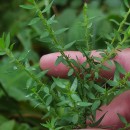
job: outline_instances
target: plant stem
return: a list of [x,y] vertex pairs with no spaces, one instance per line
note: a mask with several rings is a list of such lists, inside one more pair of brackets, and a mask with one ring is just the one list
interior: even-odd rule
[[66,54],[65,56],[64,50],[63,50],[60,42],[58,41],[52,28],[50,25],[48,25],[47,21],[44,17],[41,10],[40,9],[35,1],[36,0],[33,0],[33,3],[37,11],[39,17],[42,21],[43,24],[46,28],[50,36],[53,41],[53,42],[56,46],[56,47],[61,54],[65,59],[69,67],[75,70],[76,77],[78,78],[81,84],[82,84],[82,81],[80,76],[77,72],[72,64],[69,60],[70,60],[68,56]]
[[[123,21],[121,22],[119,27],[117,31],[118,32],[120,33],[122,29],[122,28],[124,25],[130,13],[130,8],[124,17]],[[113,44],[115,42],[116,36],[112,39],[111,44]]]
[[35,75],[25,68],[25,67],[19,60],[15,58],[12,52],[8,49],[5,50],[5,51],[8,56],[8,58],[9,56],[11,60],[15,62],[18,67],[20,67],[20,69],[24,70],[33,80],[37,82],[37,84],[43,87],[45,86]]

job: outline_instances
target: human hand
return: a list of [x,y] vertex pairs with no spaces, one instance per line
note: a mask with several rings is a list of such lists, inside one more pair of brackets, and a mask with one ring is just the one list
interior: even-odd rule
[[[103,111],[97,111],[96,116],[97,121],[105,112],[106,114],[101,123],[100,124],[100,125],[105,126],[112,126],[113,129],[116,130],[119,128],[123,127],[123,125],[119,118],[118,119],[117,113],[118,113],[124,117],[125,117],[128,122],[130,122],[130,90],[129,90],[118,96],[107,106],[102,106],[101,109]],[[60,56],[60,53],[54,53],[46,55],[45,55],[41,58],[40,63],[40,65],[43,70],[48,69],[49,69],[48,74],[48,75],[58,77],[67,78],[67,75],[69,68],[64,65],[61,63],[57,66],[55,66],[55,62],[58,56]],[[115,60],[116,61],[123,66],[126,71],[126,72],[130,72],[130,48],[123,50],[122,51],[117,53],[117,56],[111,61]],[[70,56],[71,59],[73,59],[77,60],[76,56],[77,58],[78,56],[78,62],[82,64],[86,59],[82,56],[82,53],[75,51],[67,51],[69,52],[65,52],[65,54]],[[110,68],[110,71],[106,71],[102,70],[100,71],[100,75],[108,79],[109,79],[113,78],[115,69],[114,61],[112,66],[108,66],[108,64],[104,63],[104,64]],[[100,52],[92,51],[91,55],[97,57],[101,57],[99,53]],[[102,130],[100,129],[90,129],[92,130]],[[90,130],[89,129],[85,129],[88,130]]]

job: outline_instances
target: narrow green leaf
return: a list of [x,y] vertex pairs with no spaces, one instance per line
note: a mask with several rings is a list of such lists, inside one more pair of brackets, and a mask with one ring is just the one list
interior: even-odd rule
[[117,114],[119,118],[122,123],[127,124],[128,123],[126,119],[121,115],[118,113]]
[[32,25],[37,23],[37,21],[38,23],[40,19],[41,18],[37,17],[33,19],[32,19],[28,25]]
[[35,6],[33,5],[20,5],[20,7],[24,9],[31,10],[35,8]]
[[50,25],[54,23],[57,23],[59,21],[55,20],[55,15],[54,15],[46,22]]
[[37,76],[37,78],[43,78],[48,71],[49,70],[47,70],[40,72]]
[[87,107],[92,105],[92,103],[84,102],[79,102],[77,105],[84,107]]
[[92,23],[89,23],[87,26],[88,30],[89,29],[92,27]]
[[11,51],[12,51],[15,44],[14,42],[13,44],[11,44],[9,48],[10,50]]
[[63,61],[63,57],[62,56],[58,56],[57,61],[56,59],[55,66],[57,66],[59,64]]
[[45,38],[49,36],[49,33],[47,32],[43,32],[40,37],[40,39]]
[[75,124],[78,122],[79,116],[77,113],[72,117],[72,122]]
[[111,19],[109,20],[119,26],[120,24],[120,23],[113,19]]
[[57,102],[57,106],[62,106],[68,104],[70,102],[67,100],[63,100],[65,101],[62,101],[58,103]]
[[95,95],[91,92],[88,92],[87,95],[90,99],[95,99]]
[[93,86],[95,89],[96,90],[99,92],[103,93],[105,90],[105,89],[96,84],[93,85]]
[[107,66],[102,65],[102,69],[108,71],[110,71],[110,67],[109,69]]
[[30,52],[31,51],[25,51],[24,53],[23,51],[23,55],[22,53],[18,59],[20,61],[24,60],[25,59],[26,59]]
[[49,95],[46,101],[46,104],[47,106],[51,104],[50,103],[52,102],[52,95]]
[[68,73],[68,77],[69,76],[73,75],[74,71],[74,69],[70,69]]
[[26,86],[28,90],[33,84],[33,79],[31,78],[28,80],[27,81]]
[[9,33],[6,37],[5,41],[6,47],[7,48],[9,48],[10,44],[10,35]]
[[75,42],[76,44],[76,41],[74,41],[64,46],[64,48],[65,50],[70,48]]
[[64,28],[60,29],[56,31],[55,30],[55,35],[59,35],[59,34],[63,33],[69,29],[70,28]]
[[96,100],[92,105],[92,110],[94,111],[100,106],[101,102],[100,100]]
[[76,91],[76,90],[78,86],[78,82],[77,78],[75,78],[72,85],[70,89],[72,91]]
[[101,118],[97,121],[95,123],[88,125],[91,127],[97,127],[101,122],[105,116],[107,112],[105,114],[104,113],[102,117],[101,115]]
[[57,86],[61,88],[65,88],[70,84],[68,80],[56,78],[53,77],[53,79]]
[[119,72],[122,74],[125,74],[126,72],[122,65],[120,64],[116,61],[114,61],[114,62],[116,66],[116,68],[118,71]]
[[46,94],[49,94],[49,88],[48,87],[44,87],[43,89]]
[[75,94],[71,94],[71,98],[76,102],[80,102],[81,100],[79,96]]
[[94,74],[94,75],[97,80],[99,76],[99,75],[96,71]]
[[47,6],[46,7],[42,12],[43,13],[44,13],[50,10],[54,1],[55,0],[51,0],[53,1]]
[[119,85],[117,81],[108,80],[107,83],[111,86],[118,86]]
[[61,63],[62,63],[66,65],[67,65],[67,63],[63,57],[64,56],[58,56],[57,61],[56,59],[55,66],[56,66]]
[[116,68],[114,75],[114,81],[119,81],[120,79],[120,75],[118,70]]
[[86,84],[83,86],[88,90],[89,90],[89,86],[90,85]]

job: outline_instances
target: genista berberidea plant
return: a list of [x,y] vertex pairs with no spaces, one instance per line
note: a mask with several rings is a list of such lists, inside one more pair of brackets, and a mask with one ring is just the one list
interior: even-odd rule
[[[42,119],[46,119],[46,122],[41,122],[42,127],[51,130],[67,130],[87,128],[94,127],[103,128],[99,125],[105,115],[105,113],[99,120],[95,120],[96,116],[96,112],[100,107],[102,105],[109,104],[114,97],[121,92],[129,89],[130,85],[129,76],[130,78],[130,72],[126,72],[125,70],[118,62],[114,61],[116,68],[114,78],[109,80],[104,78],[99,75],[100,70],[110,71],[110,68],[104,65],[105,62],[111,66],[114,64],[110,60],[116,56],[118,51],[128,47],[128,45],[130,34],[130,28],[127,19],[130,14],[130,8],[127,0],[123,0],[127,8],[127,12],[122,17],[122,21],[119,23],[113,19],[110,21],[119,26],[113,32],[112,34],[107,35],[105,41],[103,42],[107,44],[107,48],[103,50],[96,50],[100,52],[101,58],[91,56],[91,52],[94,48],[93,47],[93,37],[94,39],[93,30],[93,20],[96,18],[92,18],[87,15],[87,11],[88,7],[86,3],[84,4],[82,14],[82,18],[79,26],[84,29],[84,39],[78,39],[82,41],[82,40],[86,42],[86,48],[76,44],[77,42],[76,40],[64,45],[58,37],[62,33],[66,32],[70,28],[64,28],[57,30],[53,30],[53,24],[57,23],[55,14],[47,20],[46,15],[50,10],[53,4],[54,0],[50,2],[50,4],[43,9],[43,7],[39,6],[38,1],[34,0],[28,0],[28,3],[25,5],[19,5],[24,9],[31,10],[35,17],[30,21],[29,26],[31,26],[37,23],[41,24],[44,29],[42,33],[37,35],[36,39],[41,39],[48,38],[49,42],[57,51],[61,53],[61,56],[58,57],[55,65],[62,63],[69,67],[68,79],[56,78],[52,77],[53,82],[51,85],[43,81],[45,74],[50,70],[42,71],[41,73],[37,73],[34,68],[25,57],[27,57],[28,53],[23,56],[18,58],[14,56],[12,50],[14,45],[10,41],[10,34],[4,35],[0,39],[0,55],[7,55],[17,68],[21,70],[26,72],[29,78],[26,87],[29,93],[27,96],[32,98],[39,103],[34,107],[40,106],[43,110],[44,114]],[[74,44],[79,52],[80,51],[87,60],[80,65],[77,58],[77,60],[70,59],[70,57],[63,52],[67,50]],[[127,129],[129,127],[129,123],[126,122],[125,118],[120,115],[118,115],[121,121],[126,124],[124,129]],[[119,78],[121,74],[124,75],[123,78]],[[86,120],[91,123],[86,124]],[[98,80],[103,81],[98,83]]]

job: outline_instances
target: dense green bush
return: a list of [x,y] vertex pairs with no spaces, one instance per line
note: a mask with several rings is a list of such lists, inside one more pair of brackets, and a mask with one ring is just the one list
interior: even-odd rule
[[[111,42],[111,37],[115,37],[114,41],[118,41],[117,37],[114,34],[122,35],[121,32],[116,31],[121,24],[117,25],[119,24],[126,13],[127,8],[121,0],[116,0],[112,1],[108,0],[98,0],[88,1],[88,6],[83,8],[84,4],[82,0],[55,0],[53,4],[52,8],[48,8],[51,2],[52,1],[46,0],[39,0],[37,4],[39,8],[37,9],[46,9],[44,13],[43,17],[38,18],[36,10],[25,10],[19,7],[20,4],[24,8],[30,8],[22,5],[30,5],[32,0],[27,1],[13,0],[8,2],[3,0],[0,5],[0,13],[2,14],[0,24],[0,31],[1,37],[3,32],[10,32],[11,36],[11,43],[15,43],[13,49],[13,54],[10,50],[8,45],[1,51],[1,55],[6,48],[6,54],[10,57],[2,56],[0,66],[0,89],[1,87],[0,96],[0,115],[0,129],[9,130],[31,130],[38,130],[43,129],[43,126],[50,127],[54,127],[45,125],[46,121],[51,120],[51,123],[48,122],[48,125],[55,123],[57,120],[52,118],[50,114],[55,115],[54,109],[53,111],[52,96],[55,100],[55,94],[54,96],[53,91],[47,95],[47,99],[45,101],[39,98],[44,98],[43,93],[38,94],[39,86],[45,85],[44,90],[44,94],[51,90],[47,88],[58,86],[60,88],[53,90],[60,94],[63,90],[69,94],[70,90],[67,89],[62,89],[67,85],[76,91],[78,85],[84,87],[85,83],[84,82],[86,79],[79,78],[79,74],[77,72],[77,78],[68,80],[62,79],[53,78],[53,79],[46,76],[41,80],[37,82],[37,77],[41,77],[46,73],[40,73],[39,66],[39,60],[41,55],[57,51],[61,51],[62,55],[66,60],[62,58],[59,60],[63,62],[68,61],[67,65],[70,62],[64,54],[62,49],[59,47],[66,47],[65,50],[76,50],[80,47],[82,52],[90,57],[90,54],[83,52],[92,49],[102,49],[108,47],[112,50],[115,46],[115,51],[119,46],[115,44],[113,46],[109,45],[107,46],[105,42],[108,38]],[[89,99],[89,101],[94,103],[93,108],[91,103],[90,103],[87,108],[82,107],[86,105],[86,99],[82,99],[82,102],[80,103],[80,107],[75,106],[75,108],[84,110],[77,116],[77,111],[69,109],[71,113],[65,113],[68,117],[72,114],[71,124],[69,124],[67,119],[63,124],[64,118],[58,125],[66,125],[64,129],[68,129],[76,126],[80,121],[82,128],[85,125],[83,119],[84,112],[88,111],[88,116],[93,112],[100,106],[103,101],[102,94],[106,89],[100,88],[101,84],[97,84],[94,82],[86,84],[91,86],[96,84],[99,91],[98,100]],[[52,27],[58,35],[56,37],[62,44],[55,45],[54,43],[53,48],[51,42],[55,42],[54,40],[55,34],[51,38],[49,30],[45,30],[47,21],[52,22],[48,27]],[[9,45],[10,41],[9,35],[3,35],[0,41],[0,44],[5,43]],[[47,112],[46,107],[52,106],[51,113]],[[60,105],[59,106],[61,116],[63,116],[62,110],[64,106]],[[77,102],[76,97],[79,98],[75,93],[75,100],[70,101],[72,104]],[[75,44],[75,46],[70,46],[70,49],[66,46],[68,43]],[[93,87],[90,94],[92,95],[96,92]],[[54,13],[56,16],[55,20],[51,19],[53,15]],[[47,118],[42,118],[43,116],[47,116],[46,113],[49,114]],[[71,72],[72,74],[75,68],[71,68]],[[63,99],[59,97],[58,101],[60,102]],[[59,84],[63,81],[64,85]],[[126,31],[124,36],[128,35]],[[87,10],[87,15],[82,12],[86,12]],[[128,45],[128,41],[127,41],[125,45]],[[86,48],[86,50],[82,50],[82,48]],[[44,124],[42,127],[40,123]],[[85,31],[86,26],[88,28]],[[81,84],[80,79],[83,83]],[[33,70],[35,75],[33,75]],[[32,88],[35,86],[37,88]],[[44,104],[46,104],[45,108]],[[43,26],[42,21],[44,24]],[[90,22],[87,24],[85,23]],[[41,74],[37,75],[39,73]]]

